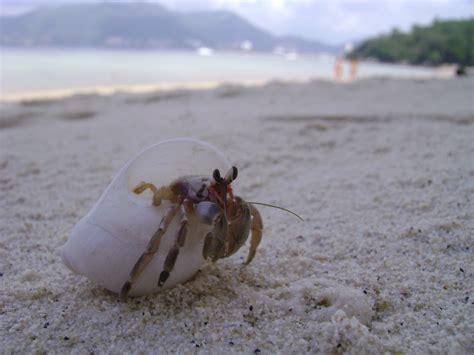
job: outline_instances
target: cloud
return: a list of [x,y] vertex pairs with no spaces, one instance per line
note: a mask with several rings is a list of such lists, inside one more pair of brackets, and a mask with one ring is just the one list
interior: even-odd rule
[[278,11],[269,7],[269,1],[257,1],[251,6],[240,6],[234,9],[241,14],[260,26],[265,27],[278,34],[290,33],[334,43],[339,43],[347,40],[363,38],[390,31],[394,26],[404,30],[409,30],[413,24],[428,24],[435,18],[465,18],[469,16],[474,16],[474,5],[473,1],[453,0],[412,0],[408,1],[400,0],[308,0],[298,1],[286,0],[277,5]]
[[415,24],[429,24],[435,17],[442,19],[474,17],[474,2],[470,0],[198,0],[160,0],[166,5],[176,9],[187,10],[195,8],[198,3],[200,8],[224,9],[231,10],[246,18],[255,24],[276,34],[294,34],[331,43],[342,43],[349,40],[360,39],[387,32],[396,27],[402,30],[408,30]]

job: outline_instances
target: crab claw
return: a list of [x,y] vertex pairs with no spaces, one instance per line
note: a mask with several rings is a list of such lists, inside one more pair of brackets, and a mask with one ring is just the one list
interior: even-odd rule
[[228,222],[225,214],[218,204],[207,201],[203,201],[196,205],[194,211],[195,216],[203,223],[214,226],[213,227],[212,231],[207,234],[205,240],[203,251],[204,260],[209,258],[214,262],[225,256],[226,250],[226,238],[228,234]]

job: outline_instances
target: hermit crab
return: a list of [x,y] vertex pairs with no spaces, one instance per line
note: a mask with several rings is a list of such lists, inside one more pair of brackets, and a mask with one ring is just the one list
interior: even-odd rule
[[[238,172],[217,149],[209,144],[191,138],[175,138],[151,146],[129,161],[118,173],[95,205],[74,227],[62,251],[62,258],[65,265],[73,271],[86,277],[113,292],[121,294],[122,298],[147,294],[182,283],[192,278],[208,259],[213,261],[231,255],[244,243],[251,228],[255,231],[252,238],[255,251],[261,236],[262,222],[257,210],[251,205],[232,195],[231,184]],[[223,177],[219,176],[221,171],[228,173]]]
[[252,261],[262,236],[263,223],[259,212],[255,207],[256,202],[247,202],[233,193],[232,184],[239,173],[216,148],[207,143],[189,138],[174,138],[151,146],[129,161],[118,173],[95,205],[74,227],[62,251],[62,259],[66,266],[76,273],[81,274],[105,288],[120,295],[123,300],[128,296],[139,296],[155,292],[185,282],[193,277],[208,259],[213,262],[236,253],[251,235],[250,251],[245,263]]

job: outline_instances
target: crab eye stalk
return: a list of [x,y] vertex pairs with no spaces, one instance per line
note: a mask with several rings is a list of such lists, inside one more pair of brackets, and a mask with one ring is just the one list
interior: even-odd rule
[[224,179],[228,184],[232,183],[232,181],[236,179],[238,174],[238,171],[236,167],[234,166],[232,166],[232,167],[226,174],[224,178]]
[[216,183],[222,182],[223,180],[223,179],[220,174],[220,171],[217,169],[215,169],[213,173],[213,177]]

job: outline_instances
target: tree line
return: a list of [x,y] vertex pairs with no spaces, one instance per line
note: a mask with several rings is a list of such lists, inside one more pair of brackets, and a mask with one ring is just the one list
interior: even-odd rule
[[397,29],[393,29],[391,33],[367,40],[358,45],[352,52],[348,54],[348,58],[373,58],[383,62],[407,62],[413,64],[438,65],[446,63],[457,64],[463,66],[474,66],[474,18],[466,20],[456,20],[446,21],[434,20],[432,24],[428,26],[414,26],[409,33],[404,33]]

